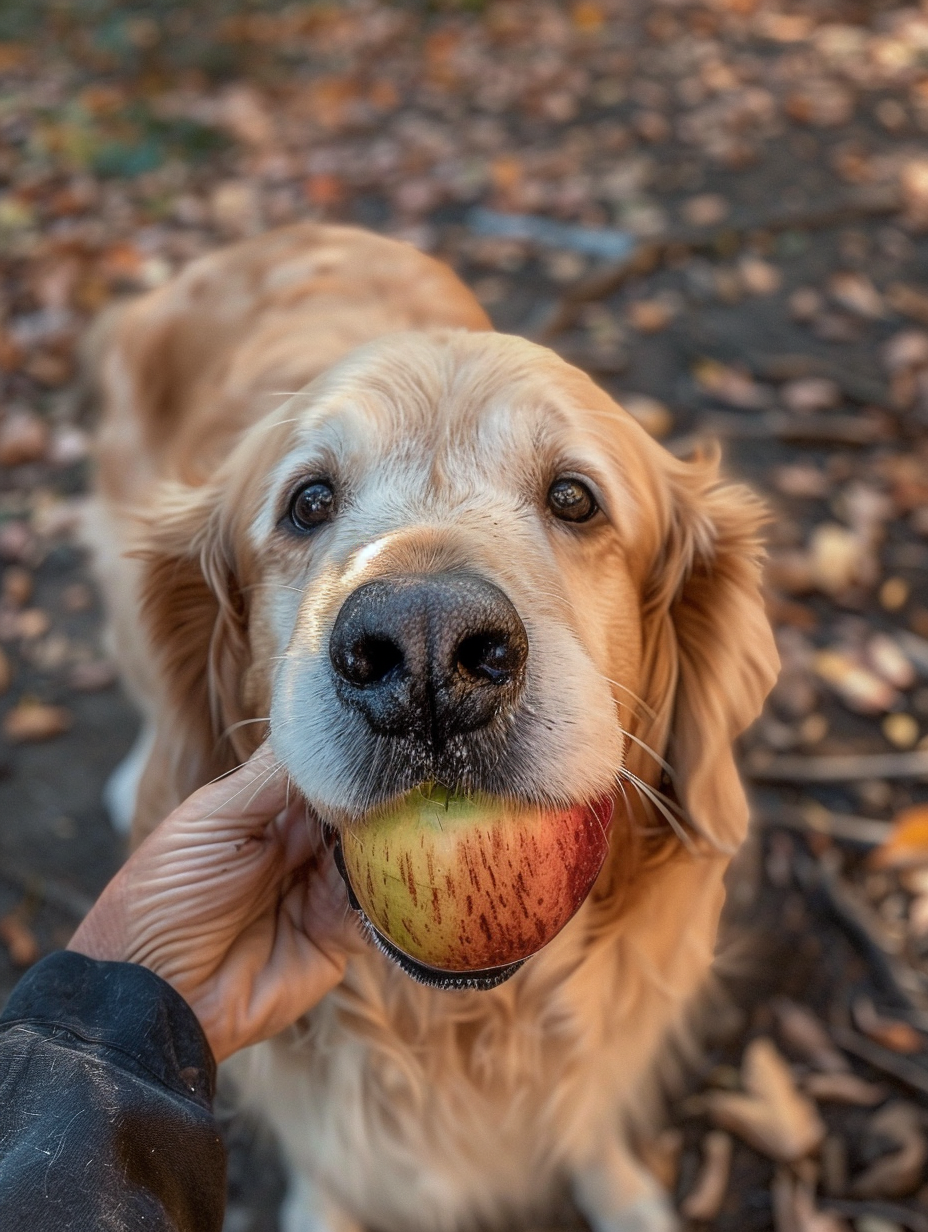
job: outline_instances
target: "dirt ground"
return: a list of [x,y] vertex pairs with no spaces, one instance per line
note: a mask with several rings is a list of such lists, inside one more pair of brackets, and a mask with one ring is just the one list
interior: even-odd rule
[[[859,0],[688,0],[394,4],[109,3],[23,4],[0,5],[0,533],[0,993],[36,955],[62,945],[122,856],[100,801],[104,780],[132,744],[138,723],[106,655],[102,614],[78,532],[91,472],[92,411],[78,381],[79,340],[94,313],[117,297],[157,286],[192,258],[230,240],[303,217],[350,221],[406,238],[449,261],[475,289],[499,328],[544,341],[590,372],[678,454],[710,436],[722,440],[727,469],[761,490],[773,509],[768,599],[786,670],[763,718],[740,744],[754,807],[754,839],[732,888],[728,934],[740,942],[729,986],[734,1008],[710,1038],[705,1061],[669,1107],[670,1128],[642,1150],[673,1192],[689,1225],[729,1232],[887,1232],[928,1229],[925,1116],[928,1087],[928,187],[928,6]],[[271,1146],[242,1126],[233,1129],[228,1232],[272,1232],[283,1180]],[[735,1095],[753,1098],[760,1130],[747,1128]]]

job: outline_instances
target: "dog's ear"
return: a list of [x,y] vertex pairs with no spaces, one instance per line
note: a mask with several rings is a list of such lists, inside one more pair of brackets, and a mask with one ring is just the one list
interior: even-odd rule
[[142,617],[160,671],[162,724],[171,726],[169,744],[178,763],[160,768],[170,778],[178,798],[234,766],[252,751],[232,729],[243,715],[242,685],[250,658],[247,630],[247,601],[242,589],[230,537],[223,527],[220,488],[165,485],[145,518],[144,529],[135,555],[140,558],[142,572],[140,597]]
[[761,593],[763,553],[760,531],[767,518],[763,503],[745,486],[721,482],[718,473],[718,455],[714,454],[688,462],[668,461],[667,472],[672,494],[669,535],[652,578],[650,606],[658,619],[651,660],[662,665],[664,696],[672,696],[672,706],[661,707],[668,762],[674,771],[676,795],[695,831],[718,849],[731,853],[745,837],[748,815],[747,803],[734,760],[733,741],[756,718],[776,678],[779,661]]

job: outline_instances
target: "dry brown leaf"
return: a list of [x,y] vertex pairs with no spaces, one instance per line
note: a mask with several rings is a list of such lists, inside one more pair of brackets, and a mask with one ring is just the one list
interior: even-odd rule
[[812,414],[839,406],[842,401],[842,392],[838,383],[828,378],[816,377],[808,377],[788,381],[780,389],[781,399],[790,411],[800,414]]
[[814,583],[825,594],[839,594],[856,584],[865,584],[870,580],[871,564],[871,555],[866,544],[858,534],[837,523],[825,522],[815,526],[809,541],[809,553]]
[[29,640],[41,637],[49,630],[51,623],[50,618],[46,612],[39,608],[31,608],[19,613],[16,619],[16,633],[18,637]]
[[770,391],[758,384],[749,375],[744,372],[711,359],[702,359],[694,365],[693,374],[698,385],[706,392],[723,402],[741,409],[761,409],[770,403]]
[[20,910],[15,910],[0,919],[0,939],[6,947],[11,961],[17,968],[25,968],[36,962],[40,955],[40,948],[36,937],[23,918]]
[[13,673],[13,668],[10,659],[4,651],[0,648],[0,695],[4,694],[8,691],[12,681]]
[[702,1165],[693,1187],[679,1208],[685,1218],[698,1221],[710,1221],[717,1216],[723,1202],[729,1179],[733,1144],[732,1136],[722,1131],[708,1132],[702,1142],[703,1158]]
[[0,465],[11,467],[39,461],[44,457],[49,443],[49,430],[45,421],[31,412],[16,412],[7,416],[0,424]]
[[884,1108],[871,1119],[870,1128],[875,1135],[891,1139],[900,1145],[897,1151],[880,1157],[852,1182],[851,1192],[855,1197],[864,1199],[905,1197],[916,1191],[923,1182],[925,1164],[928,1159],[928,1147],[923,1130],[920,1110],[911,1105],[899,1101]]
[[868,1082],[850,1072],[810,1073],[803,1081],[803,1089],[816,1100],[868,1107],[881,1103],[887,1096],[887,1089],[879,1085]]
[[777,997],[771,1004],[783,1042],[819,1070],[829,1073],[839,1073],[850,1069],[845,1057],[835,1046],[825,1027],[809,1008],[785,997]]
[[64,707],[45,704],[34,700],[24,699],[6,714],[3,720],[3,733],[9,739],[15,742],[30,742],[54,738],[69,730],[73,722],[71,713]]
[[867,319],[881,319],[885,314],[885,305],[882,297],[868,277],[858,273],[847,272],[834,274],[829,282],[829,294],[841,307],[854,314]]
[[650,396],[638,393],[621,394],[620,402],[623,408],[631,414],[652,437],[661,439],[668,435],[673,427],[673,415],[664,403]]
[[816,653],[813,663],[816,675],[828,684],[847,706],[855,712],[874,715],[884,713],[898,702],[898,693],[888,683],[863,666],[853,657],[838,650],[823,650]]
[[865,649],[866,658],[870,666],[885,680],[895,688],[905,690],[912,687],[916,680],[916,672],[911,662],[893,639],[888,634],[878,633],[868,639]]
[[926,1038],[907,1022],[881,1015],[876,1010],[868,997],[858,997],[853,1003],[853,1014],[856,1026],[870,1038],[893,1051],[905,1054],[914,1054],[922,1052],[926,1045]]
[[761,1037],[752,1041],[746,1048],[742,1065],[742,1077],[745,1093],[709,1092],[706,1097],[711,1119],[719,1127],[736,1133],[761,1152],[776,1160],[790,1162],[800,1159],[814,1151],[824,1137],[825,1129],[813,1103],[796,1089],[789,1067],[770,1039]]
[[4,569],[0,591],[4,604],[17,609],[24,607],[29,601],[33,592],[33,576],[31,571],[22,566],[11,565]]

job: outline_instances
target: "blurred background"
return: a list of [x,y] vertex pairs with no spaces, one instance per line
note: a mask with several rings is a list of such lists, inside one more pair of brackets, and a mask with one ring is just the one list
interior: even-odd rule
[[[347,221],[403,238],[451,263],[474,289],[499,328],[545,342],[593,375],[676,453],[710,436],[722,440],[728,469],[761,489],[773,509],[768,595],[785,669],[765,715],[741,744],[754,804],[755,837],[730,892],[731,933],[752,938],[728,978],[731,1001],[665,1130],[641,1151],[676,1196],[688,1226],[738,1232],[927,1232],[925,1105],[928,1100],[928,86],[928,7],[885,0],[637,0],[279,3],[232,0],[0,0],[0,994],[36,956],[62,945],[122,857],[99,800],[105,778],[133,742],[137,721],[118,685],[79,528],[89,480],[94,412],[79,379],[80,338],[96,312],[117,298],[158,286],[195,257],[229,241],[302,218]],[[271,1143],[232,1121],[228,1232],[274,1232],[282,1180]],[[748,1090],[755,1104],[747,1121],[732,1094]]]

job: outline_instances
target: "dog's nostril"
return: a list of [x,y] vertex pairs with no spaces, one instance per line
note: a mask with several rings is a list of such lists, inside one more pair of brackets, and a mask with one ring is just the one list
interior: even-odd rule
[[404,662],[403,650],[392,639],[368,637],[359,639],[343,650],[335,658],[335,666],[341,676],[350,683],[359,686],[371,685],[382,681]]
[[525,660],[525,649],[520,639],[515,639],[501,632],[472,635],[461,640],[456,653],[456,664],[459,671],[468,677],[496,684],[507,684],[523,667]]

